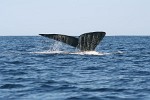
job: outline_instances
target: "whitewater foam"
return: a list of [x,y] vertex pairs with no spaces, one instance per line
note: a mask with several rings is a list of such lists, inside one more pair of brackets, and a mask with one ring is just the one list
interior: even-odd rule
[[66,54],[68,52],[60,51],[42,51],[40,52],[32,52],[30,53],[37,54]]
[[95,51],[91,51],[77,52],[72,52],[58,51],[43,51],[41,52],[32,52],[30,53],[39,54],[65,54],[78,55],[100,55],[98,56],[104,55],[108,55],[113,53],[104,53]]
[[69,54],[73,54],[84,55],[106,55],[108,53],[104,53],[93,51],[85,51],[83,52],[74,52]]

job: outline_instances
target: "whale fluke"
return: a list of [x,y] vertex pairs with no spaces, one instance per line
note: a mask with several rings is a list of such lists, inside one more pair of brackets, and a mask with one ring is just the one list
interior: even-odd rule
[[70,36],[58,34],[39,34],[39,35],[50,38],[51,39],[52,39],[65,43],[69,45],[77,48],[81,50],[82,51],[91,51],[95,50],[96,46],[98,45],[105,35],[107,33],[103,32],[88,32],[90,33],[85,33],[80,35],[78,38],[74,36]]

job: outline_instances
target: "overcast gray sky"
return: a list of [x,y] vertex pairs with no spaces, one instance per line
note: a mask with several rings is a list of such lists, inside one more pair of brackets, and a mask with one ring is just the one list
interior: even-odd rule
[[79,35],[86,32],[95,31],[104,31],[109,35],[150,35],[150,0],[0,0],[0,35],[37,35],[41,33],[59,33],[69,35]]

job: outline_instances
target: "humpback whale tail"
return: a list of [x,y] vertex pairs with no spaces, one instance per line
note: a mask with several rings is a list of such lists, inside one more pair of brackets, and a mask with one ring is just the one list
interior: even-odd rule
[[95,50],[96,46],[98,45],[105,35],[107,33],[103,32],[88,32],[90,33],[86,33],[82,34],[78,37],[64,35],[58,34],[39,34],[39,35],[50,38],[51,39],[53,39],[67,44],[71,46],[76,47],[82,51],[91,51]]

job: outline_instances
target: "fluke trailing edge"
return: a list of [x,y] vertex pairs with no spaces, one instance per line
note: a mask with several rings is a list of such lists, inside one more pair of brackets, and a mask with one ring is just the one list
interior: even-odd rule
[[88,32],[90,33],[85,33],[80,35],[79,37],[71,36],[64,35],[58,34],[39,34],[39,35],[50,38],[51,39],[52,39],[65,43],[69,45],[77,48],[81,50],[82,51],[91,51],[95,50],[96,46],[98,45],[105,35],[107,33],[103,32]]

